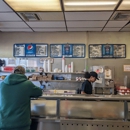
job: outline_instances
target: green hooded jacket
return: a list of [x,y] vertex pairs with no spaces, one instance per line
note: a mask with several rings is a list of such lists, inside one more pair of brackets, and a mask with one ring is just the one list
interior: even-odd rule
[[25,130],[30,128],[30,122],[31,124],[30,117],[30,97],[37,97],[42,95],[42,90],[38,87],[37,87],[30,81],[26,79],[28,78],[24,75],[22,74],[12,74],[8,76],[7,76],[4,81],[0,83],[0,129],[4,130],[8,129],[15,130],[19,130],[23,129]]

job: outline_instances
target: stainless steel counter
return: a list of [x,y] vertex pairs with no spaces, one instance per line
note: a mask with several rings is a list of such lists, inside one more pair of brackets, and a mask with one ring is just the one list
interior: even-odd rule
[[109,100],[114,101],[126,101],[124,100],[130,101],[130,96],[128,95],[124,96],[116,95],[74,95],[60,94],[44,94],[38,99],[44,99],[42,98],[47,99],[55,100],[58,99],[65,99],[76,100],[80,99],[79,100],[83,99],[88,100],[106,100],[111,101]]
[[[130,98],[129,96],[125,96],[103,95],[97,96],[99,95],[60,95],[58,94],[54,95],[47,94],[49,95],[43,95],[39,98],[34,100],[31,100],[31,111],[32,117],[36,117],[37,115],[37,121],[39,126],[37,130],[45,130],[43,129],[46,123],[47,123],[48,128],[50,126],[52,127],[47,129],[48,130],[53,129],[53,128],[52,124],[56,125],[56,127],[60,130],[70,130],[71,128],[77,130],[83,129],[84,130],[88,129],[91,130],[95,130],[99,129],[102,130],[106,129],[109,130],[109,129],[113,130],[117,129],[114,127],[119,127],[120,129],[118,130],[127,130],[130,126]],[[49,125],[49,119],[47,118],[50,118],[52,123]],[[113,125],[114,122],[117,122],[116,125]],[[85,122],[83,123],[81,125],[81,122]],[[110,122],[109,124],[107,123]],[[111,127],[113,126],[114,128]]]
[[61,120],[53,119],[33,118],[33,123],[31,127],[31,130],[118,130],[116,129],[121,130],[129,130],[130,128],[130,122],[126,121],[126,122],[115,120],[87,120],[71,119],[59,119]]

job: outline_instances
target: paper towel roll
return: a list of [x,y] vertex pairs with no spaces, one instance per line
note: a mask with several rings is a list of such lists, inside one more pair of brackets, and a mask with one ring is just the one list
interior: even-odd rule
[[73,62],[71,62],[71,72],[73,72]]
[[62,72],[65,72],[65,59],[63,55],[62,62]]
[[70,74],[71,70],[71,65],[69,63],[68,67],[68,71]]
[[43,65],[44,72],[47,72],[47,69],[46,60],[44,60]]
[[67,72],[67,65],[65,65],[65,72]]
[[48,72],[51,72],[51,64],[49,59],[48,62]]

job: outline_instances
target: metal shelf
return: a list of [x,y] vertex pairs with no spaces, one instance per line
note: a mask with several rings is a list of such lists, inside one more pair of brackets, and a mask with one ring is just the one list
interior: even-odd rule
[[[29,74],[36,73],[41,73],[39,72],[25,72],[25,74],[31,73]],[[8,72],[0,71],[0,73],[14,73],[12,72]]]
[[12,72],[6,72],[0,71],[0,73],[14,73]]
[[[85,81],[81,81],[71,80],[49,80],[45,81],[41,81],[44,82],[76,82],[81,83],[79,82],[83,82]],[[32,81],[34,80],[29,80]],[[36,81],[35,79],[34,81]],[[37,79],[37,81],[38,81],[38,80]],[[40,82],[40,81],[39,80],[39,82]]]
[[83,72],[71,72],[73,73],[67,72],[43,72],[46,73],[50,74],[48,73],[52,74],[50,73],[55,74],[86,74]]
[[70,80],[48,80],[48,82],[84,82],[82,81]]
[[[42,72],[45,73],[52,74],[50,73],[55,74],[86,74],[83,72],[71,72],[73,73],[67,72]],[[27,72],[25,74],[40,73],[41,72]],[[0,73],[13,73],[11,72],[3,72],[1,71]]]

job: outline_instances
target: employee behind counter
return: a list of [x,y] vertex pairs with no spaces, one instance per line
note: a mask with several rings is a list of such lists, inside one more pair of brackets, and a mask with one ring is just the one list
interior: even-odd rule
[[96,81],[96,79],[99,80],[98,77],[97,73],[92,71],[93,72],[88,73],[90,72],[86,72],[85,74],[85,78],[88,79],[84,81],[81,88],[81,94],[92,94],[92,84],[90,84]]

